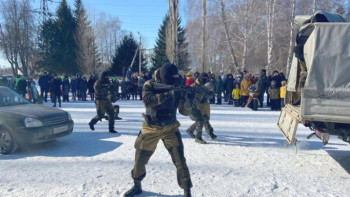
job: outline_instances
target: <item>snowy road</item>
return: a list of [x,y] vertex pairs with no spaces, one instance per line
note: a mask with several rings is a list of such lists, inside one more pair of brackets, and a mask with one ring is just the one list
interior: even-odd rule
[[[226,105],[218,106],[212,105],[211,123],[218,137],[217,141],[210,141],[205,145],[198,144],[188,137],[184,130],[193,122],[187,117],[179,116],[187,161],[194,186],[192,192],[195,197],[280,196],[350,196],[350,146],[334,137],[330,140],[330,144],[324,147],[318,139],[305,140],[305,137],[310,133],[306,128],[300,127],[297,135],[298,141],[297,155],[295,147],[285,147],[283,137],[276,125],[279,113],[266,110],[254,112],[245,108],[237,108]],[[119,196],[133,185],[130,174],[133,164],[134,151],[133,144],[140,129],[142,119],[141,114],[144,110],[142,103],[138,101],[117,101],[121,108],[120,116],[124,120],[116,122],[116,128],[121,134],[107,134],[108,125],[106,121],[97,123],[95,132],[90,131],[87,123],[96,114],[93,102],[83,103],[63,103],[63,109],[71,112],[75,125],[73,133],[69,136],[44,144],[32,146],[8,156],[0,155],[1,176],[0,183],[0,196],[65,196]],[[158,148],[147,166],[147,175],[143,182],[144,193],[139,196],[182,196],[183,191],[177,185],[175,169],[165,148],[160,141]],[[204,133],[204,138],[209,140],[208,136]]]

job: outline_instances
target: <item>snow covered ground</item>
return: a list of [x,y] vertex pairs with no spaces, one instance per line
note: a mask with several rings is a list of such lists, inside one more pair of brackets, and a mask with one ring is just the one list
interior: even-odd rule
[[[267,109],[255,112],[245,108],[236,108],[225,104],[221,106],[212,105],[211,123],[219,139],[212,142],[204,132],[204,138],[209,141],[207,145],[197,144],[184,132],[192,122],[188,117],[178,115],[185,148],[185,154],[190,171],[193,184],[192,192],[194,197],[268,196],[350,196],[350,146],[335,137],[331,138],[330,144],[324,147],[318,139],[305,140],[309,130],[301,126],[297,134],[298,140],[297,155],[295,147],[285,147],[283,137],[276,124],[280,112],[272,112]],[[63,109],[71,113],[75,123],[74,131],[71,135],[45,144],[34,145],[8,156],[0,155],[0,196],[101,196],[119,196],[133,185],[130,173],[133,166],[134,156],[134,141],[140,129],[144,107],[140,101],[117,101],[121,108],[120,116],[124,120],[116,122],[116,128],[121,134],[109,134],[107,121],[97,123],[95,132],[90,131],[87,123],[96,114],[94,103],[90,102],[84,103],[63,103]],[[183,192],[177,185],[175,168],[165,148],[160,141],[156,151],[147,166],[147,175],[143,182],[144,193],[139,196],[182,196]]]

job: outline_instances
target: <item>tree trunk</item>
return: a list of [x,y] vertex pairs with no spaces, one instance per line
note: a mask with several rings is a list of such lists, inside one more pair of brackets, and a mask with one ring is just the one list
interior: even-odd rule
[[244,27],[243,44],[243,52],[242,65],[242,69],[241,69],[243,72],[246,68],[246,60],[248,51],[247,47],[248,41],[248,13],[249,1],[247,0],[245,0],[245,12],[244,23]]
[[296,0],[292,0],[291,16],[290,31],[290,44],[289,49],[287,62],[286,69],[286,76],[290,75],[289,74],[289,70],[290,70],[291,63],[293,56],[293,51],[292,51],[294,44],[294,22],[295,12],[295,8]]
[[169,19],[170,23],[167,27],[167,37],[166,41],[167,45],[166,50],[167,48],[167,55],[170,62],[176,65],[178,64],[178,44],[177,46],[178,40],[177,32],[178,28],[177,26],[178,10],[178,0],[169,0]]
[[207,17],[207,13],[206,0],[202,0],[202,44],[201,42],[202,48],[202,53],[201,60],[202,72],[205,72],[206,70],[206,30],[207,20],[206,22]]
[[226,20],[225,9],[225,5],[223,1],[224,0],[221,0],[221,12],[222,20],[225,31],[226,37],[229,47],[231,53],[230,53],[232,60],[232,64],[231,71],[232,73],[234,69],[238,75],[239,72],[239,68],[234,51],[233,45],[232,45],[230,36],[229,34],[227,25]]
[[273,60],[273,45],[274,35],[273,31],[274,25],[274,14],[275,4],[275,0],[266,0],[267,14],[267,64],[266,69],[267,73],[269,73],[272,66]]

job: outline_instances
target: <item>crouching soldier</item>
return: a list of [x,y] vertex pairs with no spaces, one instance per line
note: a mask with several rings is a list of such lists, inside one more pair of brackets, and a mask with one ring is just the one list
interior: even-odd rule
[[174,85],[179,77],[178,70],[176,66],[172,64],[165,64],[157,71],[155,79],[146,81],[143,87],[142,95],[144,104],[146,108],[145,120],[142,125],[142,129],[137,138],[134,145],[136,150],[135,157],[135,163],[131,175],[134,181],[134,186],[122,196],[127,197],[132,197],[135,195],[142,193],[141,182],[146,175],[146,171],[145,167],[155,150],[159,140],[162,140],[171,157],[174,164],[177,170],[177,180],[179,185],[184,191],[184,196],[188,197],[192,196],[190,190],[192,186],[189,170],[184,155],[184,148],[180,132],[179,131],[180,124],[176,118],[177,108],[181,114],[188,115],[191,109],[190,105],[185,104],[186,100],[181,91],[167,90],[156,90],[153,84],[158,83],[169,85]]
[[[202,139],[202,134],[203,126],[204,126],[206,131],[211,138],[212,139],[216,139],[217,136],[213,133],[213,129],[209,122],[210,116],[210,106],[208,102],[209,97],[214,93],[210,91],[205,85],[207,82],[208,78],[209,78],[207,73],[201,73],[200,76],[192,86],[195,89],[199,89],[204,91],[195,91],[198,92],[202,92],[202,95],[201,95],[198,103],[193,103],[193,106],[191,112],[190,117],[195,123],[190,126],[187,130],[187,133],[193,138],[195,138],[196,143],[200,143],[204,144],[207,142]],[[196,130],[196,135],[194,135],[194,130]],[[195,96],[198,98],[198,95]]]
[[117,96],[115,90],[111,84],[109,78],[108,79],[109,73],[108,71],[105,71],[101,73],[101,77],[96,81],[94,85],[95,95],[95,102],[97,114],[89,123],[90,128],[91,130],[95,130],[94,126],[97,122],[103,118],[106,112],[108,116],[109,126],[109,132],[112,133],[116,133],[118,132],[114,130],[114,119],[115,114],[114,109],[112,102],[116,102]]

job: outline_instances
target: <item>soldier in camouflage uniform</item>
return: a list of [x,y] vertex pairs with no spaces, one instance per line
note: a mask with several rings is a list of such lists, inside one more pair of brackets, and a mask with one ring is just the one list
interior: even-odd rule
[[177,170],[177,178],[179,186],[184,190],[184,196],[189,197],[191,196],[190,188],[192,187],[189,170],[184,155],[184,148],[180,132],[179,131],[180,124],[176,118],[177,108],[181,114],[188,115],[190,112],[191,107],[185,104],[187,101],[181,91],[167,90],[160,91],[155,89],[153,83],[160,83],[168,85],[174,85],[179,76],[178,71],[176,66],[172,64],[165,64],[156,72],[154,80],[149,80],[144,83],[142,94],[143,100],[146,110],[145,120],[142,125],[142,129],[137,138],[134,145],[136,150],[135,157],[135,163],[131,175],[134,181],[134,186],[124,194],[124,197],[130,197],[142,193],[141,182],[146,175],[146,171],[145,166],[154,152],[159,141],[162,140],[171,157],[174,164]]
[[109,132],[112,133],[116,133],[118,132],[114,130],[114,119],[115,114],[112,102],[116,102],[117,98],[116,92],[111,83],[108,77],[109,75],[109,71],[105,71],[101,73],[101,77],[96,81],[94,85],[95,95],[95,102],[97,114],[89,123],[90,128],[91,130],[95,130],[94,126],[97,122],[103,118],[104,118],[105,113],[107,113],[109,121]]
[[[211,91],[201,91],[207,93],[202,96],[202,97],[199,103],[194,105],[193,105],[190,117],[195,123],[190,126],[187,130],[187,133],[193,138],[194,138],[197,143],[205,144],[207,142],[202,139],[202,133],[203,127],[204,125],[206,131],[211,138],[212,139],[216,139],[217,136],[213,133],[213,129],[209,122],[210,116],[210,106],[208,102],[208,100],[212,95],[213,97],[213,92]],[[192,87],[200,89],[209,89],[209,88],[205,86],[209,77],[207,73],[201,73],[200,76],[192,86]],[[194,135],[194,129],[198,132]]]
[[307,76],[307,68],[305,64],[306,63],[301,60],[300,59],[298,65],[300,70],[298,86],[297,88],[298,98],[294,103],[291,104],[295,106],[296,106],[300,105],[301,101],[301,93],[303,88],[304,88]]

